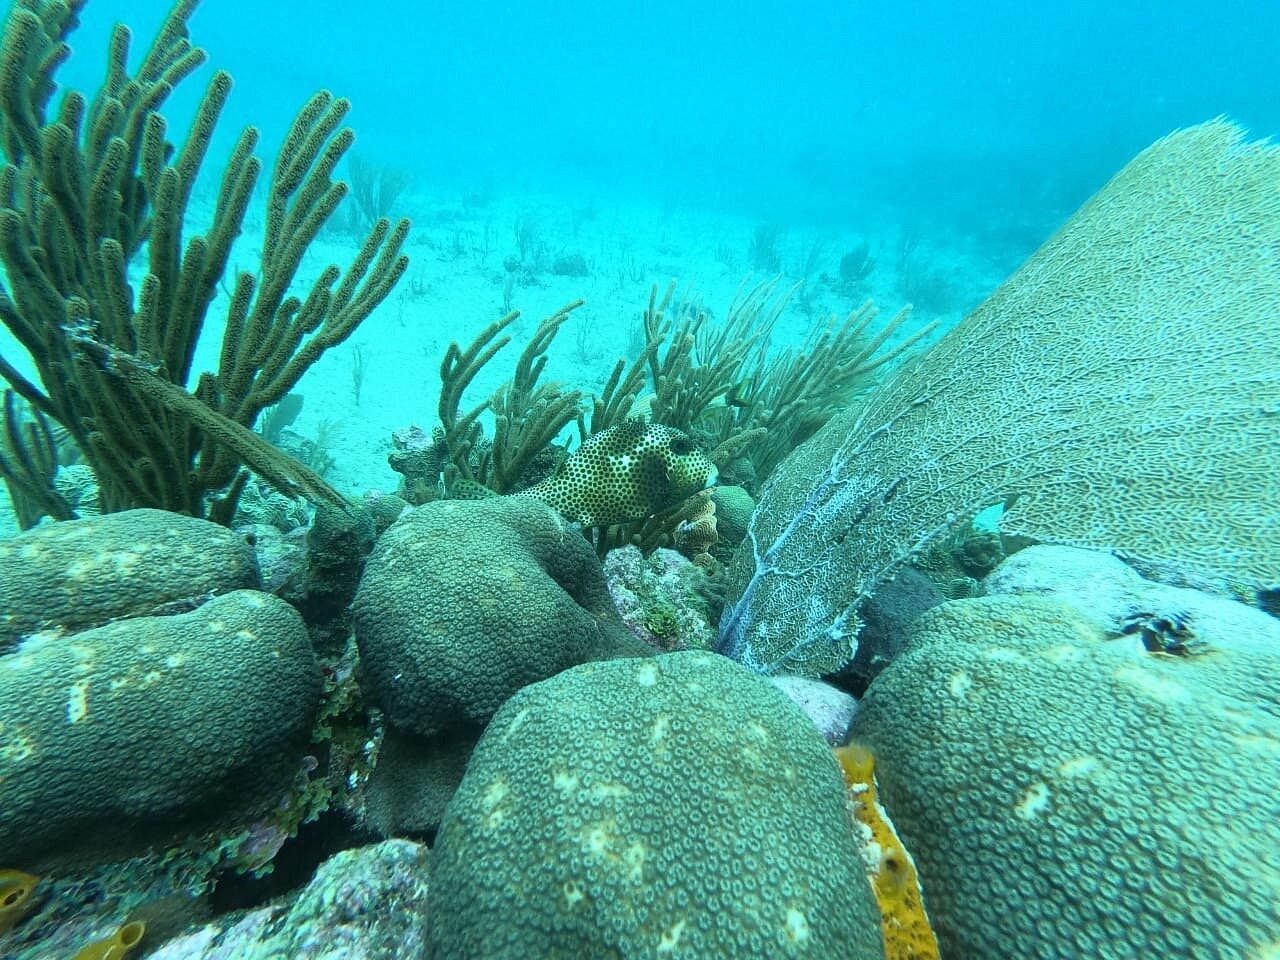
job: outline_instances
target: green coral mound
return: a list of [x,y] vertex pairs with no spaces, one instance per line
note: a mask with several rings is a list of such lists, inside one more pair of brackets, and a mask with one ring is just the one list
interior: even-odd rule
[[0,540],[0,652],[17,641],[19,636],[45,628],[78,629],[122,617],[142,615],[169,605],[259,584],[251,547],[240,537],[221,525],[161,510],[136,509],[98,517],[48,524],[10,539]]
[[[882,800],[915,860],[944,957],[1262,957],[1280,933],[1280,690],[1280,643],[1197,641],[1184,656],[1147,652],[1137,637],[1107,635],[1082,611],[1058,599],[1028,595],[959,600],[931,609],[916,621],[905,651],[872,683],[855,716],[853,735],[875,751]],[[1267,616],[1240,607],[1258,620],[1257,632],[1279,632]]]
[[[519,689],[584,661],[609,657],[647,655],[652,651],[626,629],[613,607],[599,561],[586,539],[548,506],[535,501],[505,497],[475,501],[433,501],[405,515],[383,534],[365,566],[352,611],[366,689],[385,712],[390,734],[370,785],[370,813],[375,826],[387,833],[432,830],[461,774],[472,745],[493,713]],[[404,735],[431,740],[427,743],[404,741]]]
[[498,712],[482,738],[440,828],[431,861],[432,911],[430,943],[434,957],[543,958],[687,957],[702,960],[749,957],[883,958],[879,919],[855,841],[840,771],[817,730],[786,697],[748,671],[713,653],[686,651],[643,660],[623,660],[582,665],[520,692]]
[[407,514],[384,533],[367,562],[354,603],[354,624],[367,688],[373,690],[389,721],[403,729],[427,735],[452,729],[462,719],[485,723],[505,700],[526,684],[547,678],[565,668],[597,657],[650,652],[625,629],[613,608],[599,562],[586,540],[544,504],[509,497],[478,501],[433,501]]
[[731,607],[721,622],[720,650],[762,672],[827,673],[854,658],[861,604],[905,565],[989,505],[1007,504],[1000,532],[1037,541],[1118,551],[1167,577],[1176,575],[1220,592],[1266,590],[1280,580],[1280,338],[1275,335],[1280,306],[1280,146],[1246,142],[1239,127],[1219,120],[1169,135],[1132,160],[985,302],[915,364],[901,368],[865,403],[840,414],[780,467],[766,491],[729,574]]
[[122,620],[76,634],[29,641],[0,660],[0,811],[0,846],[6,860],[33,869],[64,858],[136,853],[181,831],[262,812],[276,802],[301,767],[319,702],[322,679],[302,620],[289,605],[271,595],[244,590],[223,595],[186,614]]

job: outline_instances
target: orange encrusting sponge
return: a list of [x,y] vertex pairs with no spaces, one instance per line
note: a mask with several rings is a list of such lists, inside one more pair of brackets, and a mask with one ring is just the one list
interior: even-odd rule
[[834,750],[843,773],[849,794],[851,814],[857,827],[868,877],[880,909],[886,960],[940,960],[940,951],[927,917],[915,866],[877,798],[873,754],[865,746],[850,744]]

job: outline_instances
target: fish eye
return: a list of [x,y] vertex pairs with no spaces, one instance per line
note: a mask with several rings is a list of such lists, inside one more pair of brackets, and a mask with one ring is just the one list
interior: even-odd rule
[[676,436],[670,441],[669,448],[672,453],[681,456],[691,453],[693,450],[693,444],[688,438],[681,436]]

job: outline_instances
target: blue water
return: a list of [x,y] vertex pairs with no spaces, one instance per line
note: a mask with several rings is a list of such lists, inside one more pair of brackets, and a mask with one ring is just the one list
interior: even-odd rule
[[[1225,113],[1263,137],[1280,132],[1280,98],[1274,64],[1280,61],[1280,4],[1272,2],[1022,2],[877,4],[863,3],[570,3],[258,2],[208,0],[193,18],[193,36],[238,82],[220,132],[224,144],[242,123],[258,123],[269,148],[313,89],[323,86],[352,99],[360,151],[384,163],[406,166],[437,189],[501,191],[526,188],[599,198],[628,197],[709,208],[756,218],[837,226],[873,218],[890,218],[962,233],[1001,227],[1024,254],[1138,150],[1168,131]],[[96,85],[108,24],[124,18],[146,39],[168,5],[93,0],[64,79]],[[199,86],[182,89],[176,103],[190,107]]]
[[[428,436],[438,417],[440,359],[450,341],[466,341],[514,305],[525,313],[519,322],[511,321],[513,342],[470,386],[462,409],[483,403],[513,371],[519,344],[530,337],[537,319],[580,297],[587,301],[573,313],[552,350],[542,382],[600,391],[617,357],[636,357],[640,317],[652,290],[679,277],[679,297],[706,309],[714,321],[724,318],[744,274],[781,275],[770,304],[778,304],[771,345],[778,349],[801,341],[829,317],[846,314],[872,295],[892,314],[909,300],[916,310],[893,335],[903,337],[928,325],[939,332],[959,322],[1073,211],[1140,150],[1179,127],[1196,124],[1222,114],[1240,122],[1254,138],[1280,135],[1280,0],[1015,3],[1002,0],[980,6],[937,1],[896,6],[823,0],[811,3],[416,3],[396,2],[207,0],[192,19],[193,41],[209,52],[209,64],[182,85],[162,111],[170,119],[170,141],[181,143],[212,68],[226,68],[235,78],[235,88],[193,196],[186,237],[206,228],[212,215],[215,186],[224,168],[224,158],[241,129],[251,122],[263,131],[258,153],[267,166],[229,265],[229,270],[256,273],[261,267],[263,200],[277,148],[298,109],[320,87],[351,99],[350,121],[358,133],[356,152],[376,166],[410,172],[413,180],[393,211],[414,218],[414,230],[404,248],[412,263],[400,285],[345,342],[332,347],[297,385],[295,399],[306,407],[290,426],[288,442],[294,454],[316,455],[312,464],[342,493],[358,499],[368,491],[391,492],[402,480],[387,462],[393,436]],[[1140,595],[1150,608],[1138,604],[1138,588],[1119,578],[1113,594],[1126,604],[1124,614],[1090,607],[1089,616],[1062,613],[1061,628],[1051,635],[1056,644],[1052,658],[1028,643],[1020,654],[1016,632],[1046,621],[1028,615],[1023,625],[1005,611],[992,612],[992,644],[979,655],[991,664],[990,676],[1005,679],[1038,676],[1030,666],[1038,657],[1045,674],[1065,672],[1069,663],[1076,671],[1059,696],[1047,679],[1043,688],[984,685],[984,676],[968,668],[952,672],[948,658],[936,661],[950,672],[919,680],[930,696],[866,701],[897,731],[913,729],[913,722],[899,722],[888,709],[916,710],[938,722],[938,735],[913,758],[922,774],[897,774],[899,797],[920,791],[899,808],[928,826],[937,848],[952,845],[941,859],[955,859],[972,875],[975,861],[965,858],[968,842],[980,853],[1001,850],[980,833],[1000,818],[986,812],[1008,810],[1015,856],[990,856],[1001,895],[1015,903],[1030,890],[1024,909],[999,913],[1001,905],[984,897],[956,906],[970,892],[939,883],[929,895],[952,912],[951,916],[988,915],[993,928],[1021,923],[1052,943],[1048,927],[1061,932],[1061,950],[1053,955],[1072,956],[1069,940],[1108,938],[1117,942],[1115,954],[1083,950],[1074,956],[1119,956],[1127,937],[1154,936],[1149,925],[1122,929],[1121,887],[1129,905],[1140,901],[1144,918],[1180,937],[1185,928],[1217,936],[1225,946],[1215,955],[1230,956],[1231,942],[1243,942],[1246,934],[1259,944],[1277,925],[1274,825],[1279,822],[1274,791],[1260,790],[1275,763],[1275,689],[1263,689],[1266,673],[1248,672],[1258,637],[1275,628],[1262,614],[1242,607],[1234,614],[1219,613],[1206,597],[1204,607],[1190,607],[1186,596],[1155,592]],[[561,663],[561,652],[543,654],[535,644],[555,645],[581,629],[571,615],[582,612],[591,636],[603,636],[604,611],[556,593],[548,579],[557,621],[545,636],[530,636],[531,661],[538,665],[524,667],[514,638],[527,628],[542,632],[544,610],[526,609],[524,591],[542,603],[526,575],[569,561],[534,561],[533,547],[499,555],[518,540],[516,522],[489,520],[489,530],[449,519],[417,544],[418,554],[383,554],[390,562],[365,568],[366,600],[356,600],[356,635],[364,659],[361,673],[351,674],[350,650],[337,665],[332,661],[345,636],[356,559],[331,574],[321,561],[328,557],[326,536],[338,538],[325,520],[309,543],[312,554],[304,564],[301,553],[291,553],[303,541],[297,512],[278,510],[254,535],[266,583],[297,603],[309,619],[307,625],[330,650],[322,650],[327,677],[337,688],[325,688],[324,737],[334,734],[332,748],[306,745],[316,756],[285,770],[283,783],[294,780],[287,802],[303,808],[303,791],[298,789],[303,768],[311,776],[304,801],[319,803],[320,783],[351,785],[351,794],[334,793],[326,821],[279,858],[281,891],[305,852],[366,839],[335,823],[344,817],[366,817],[372,793],[369,787],[370,758],[394,771],[394,751],[384,748],[380,754],[373,747],[398,722],[389,708],[385,723],[362,712],[402,696],[387,689],[405,683],[422,682],[423,690],[403,695],[409,710],[428,702],[453,703],[469,737],[483,709],[464,704],[449,686],[483,689],[486,702],[500,689],[495,678],[518,677],[522,684],[547,662]],[[67,802],[0,805],[0,827],[12,810],[29,815],[30,810],[86,833],[86,847],[100,838],[79,824],[112,821],[108,826],[144,826],[137,837],[150,836],[157,823],[165,828],[190,812],[162,806],[164,788],[147,780],[158,769],[154,757],[135,771],[128,764],[109,764],[128,773],[118,798],[99,801],[96,773],[92,789],[84,789],[83,769],[104,770],[102,744],[170,747],[154,735],[155,716],[165,717],[163,696],[181,702],[174,717],[192,716],[188,704],[199,704],[208,731],[254,729],[258,716],[281,728],[272,702],[253,703],[218,692],[243,689],[235,684],[215,682],[198,690],[174,687],[193,663],[193,677],[261,679],[238,659],[213,659],[222,639],[258,640],[250,629],[226,631],[225,624],[210,622],[206,646],[185,643],[172,657],[157,657],[161,647],[138,643],[137,672],[83,640],[38,679],[24,680],[37,695],[0,697],[19,706],[18,717],[48,716],[53,740],[41,740],[0,711],[0,758],[15,770],[35,756]],[[801,518],[817,517],[828,529],[839,529],[838,543],[861,535],[895,536],[891,564],[894,568],[927,540],[924,531],[932,528],[935,541],[955,515],[944,521],[928,500],[937,489],[963,489],[963,468],[948,464],[990,453],[990,447],[968,443],[975,422],[993,433],[1022,412],[1014,395],[1036,396],[1036,377],[1024,376],[1039,359],[1021,343],[999,378],[1007,407],[974,407],[973,417],[929,421],[941,429],[916,445],[899,414],[874,427],[859,425],[866,442],[856,448],[869,460],[876,450],[868,442],[877,435],[901,435],[917,461],[894,480],[877,479],[895,460],[849,467],[852,441],[819,468],[810,490],[793,502],[805,504],[767,549],[758,522],[745,543],[756,573],[738,596],[727,601],[741,601],[768,575],[812,584],[809,608],[787,593],[782,612],[767,627],[791,618],[820,623],[813,610],[826,617],[825,593],[834,591],[814,573],[826,570],[806,555],[789,566],[785,547],[799,555],[826,536],[793,535]],[[787,743],[759,724],[750,712],[726,720],[702,712],[689,691],[714,689],[689,682],[671,699],[673,714],[683,697],[690,709],[672,726],[665,712],[645,721],[652,742],[627,757],[629,776],[648,755],[655,769],[690,771],[690,784],[710,769],[715,787],[670,791],[672,776],[655,773],[650,782],[661,787],[634,810],[694,828],[671,830],[678,842],[693,850],[719,830],[723,809],[742,820],[730,819],[723,849],[751,846],[753,857],[763,834],[786,855],[799,832],[754,809],[735,778],[768,778],[784,769],[792,786],[801,761],[778,756],[747,742],[759,732],[763,742]],[[1204,409],[1193,409],[1193,403],[1172,412],[1183,419],[1155,408],[1143,431],[1184,456],[1184,450],[1234,463],[1232,449],[1253,438],[1233,417],[1241,388],[1251,415],[1272,416],[1279,406],[1273,338],[1254,336],[1212,343],[1222,357],[1256,358],[1269,346],[1266,364],[1248,367],[1263,374],[1213,384],[1191,363],[1170,365],[1170,374],[1191,391],[1204,390]],[[138,559],[159,542],[177,542],[187,557],[183,535],[172,530],[142,538],[144,553],[132,553],[137,538],[113,547],[83,547],[91,559],[65,562],[37,547],[18,555],[23,577],[44,577],[47,566],[57,590],[90,600],[100,595],[117,596],[145,579],[167,582],[182,575]],[[103,76],[103,57],[112,23],[128,21],[136,38],[134,66],[169,5],[156,0],[90,0],[81,29],[73,35],[74,56],[56,78],[62,87],[80,88],[92,96]],[[1239,490],[1215,485],[1222,472],[1205,463],[1203,471],[1184,471],[1195,483],[1171,482],[1164,473],[1157,475],[1168,491],[1168,509],[1201,519],[1207,537],[1221,538],[1228,550],[1236,514],[1215,515],[1205,508],[1265,501],[1264,470],[1243,470]],[[616,824],[567,829],[549,814],[532,829],[513,819],[523,839],[546,844],[525,862],[531,865],[521,884],[512,885],[512,903],[518,895],[536,900],[538,889],[561,890],[570,907],[576,882],[541,884],[538,860],[566,862],[574,841],[594,856],[613,844]],[[1165,246],[1155,245],[1162,270],[1139,273],[1139,283],[1179,272],[1183,279],[1220,269],[1254,284],[1261,273],[1249,273],[1280,244],[1214,244],[1185,228],[1191,254],[1210,253],[1172,263]],[[1100,389],[1084,395],[1084,400],[1066,393],[1065,376],[1049,383],[1062,394],[1050,396],[1054,423],[1041,435],[1030,428],[1005,433],[1008,463],[1021,457],[1020,441],[1054,453],[1072,450],[1062,436],[1096,437],[1098,428],[1077,412],[1088,403],[1115,400]],[[230,740],[219,768],[229,771],[207,787],[183,785],[183,795],[227,805],[227,824],[248,815],[235,805],[236,781],[271,751],[285,755],[299,745],[262,746],[245,734],[242,748]],[[341,897],[326,902],[326,923],[334,918],[357,930],[361,923],[381,921],[388,905],[397,913],[420,921],[425,914],[401,893],[371,894],[356,879],[344,885]],[[1106,340],[1107,325],[1134,318],[1135,330],[1168,305],[1183,303],[1160,287],[1124,313],[1105,317],[1100,332],[1062,327],[1060,339],[1043,341],[1062,356],[1073,356],[1062,344],[1105,343],[1110,356],[1128,359],[1139,352]],[[356,218],[356,226],[331,223],[302,260],[291,293],[304,297],[327,261],[346,266],[368,225]],[[656,582],[657,599],[644,609],[637,600],[627,615],[651,635],[673,618],[671,609],[711,631],[715,623],[702,624],[707,599],[663,594],[676,582],[675,573]],[[77,940],[76,948],[38,945],[34,924],[19,930],[26,957],[77,950],[88,923],[108,919],[101,902],[77,906],[78,928],[59,901],[38,908],[58,920],[53,935]],[[38,639],[23,651],[33,658],[11,657],[0,630],[0,655],[14,666],[11,675],[37,678],[34,658],[69,638],[83,623],[40,622]],[[626,781],[579,783],[577,768],[555,766],[554,791],[590,797],[592,811],[634,793]],[[197,351],[195,370],[216,370],[230,283],[219,286]],[[943,595],[919,577],[922,586],[904,586],[881,605],[879,626],[900,637],[918,589],[928,602]],[[583,696],[580,721],[597,744],[607,744],[603,723],[615,724],[626,736],[641,729],[637,711],[622,723]],[[1051,482],[1090,488],[1117,463],[1115,451],[1101,449],[1099,465],[1072,461]],[[963,375],[953,378],[949,371],[909,400],[925,416],[945,406],[967,382]],[[253,824],[246,845],[263,849],[285,839],[283,808]],[[1248,235],[1240,225],[1276,222],[1275,211],[1254,195],[1238,219],[1231,208],[1231,234],[1235,239]],[[900,502],[904,516],[916,509],[921,518],[861,528],[846,522],[855,496],[864,498],[860,516],[895,513]],[[507,785],[493,779],[486,791],[487,831],[522,804],[499,807],[508,798]],[[734,623],[752,621],[763,636],[764,614],[731,612],[721,624],[722,646],[741,655]],[[703,751],[690,761],[659,767],[667,731]],[[769,263],[752,254],[749,244],[758,225],[776,228],[779,248]],[[84,886],[125,903],[136,889],[105,872]],[[541,229],[542,258],[515,255],[522,221]],[[622,858],[610,852],[614,867],[638,868],[663,845],[630,844]],[[438,681],[443,693],[419,680],[437,654],[424,637],[450,644]],[[840,282],[840,262],[854,252],[871,253],[871,262],[857,282]],[[1112,473],[1117,511],[1138,499],[1127,468]],[[0,356],[31,376],[27,356],[0,325]],[[943,355],[953,362],[997,355],[1007,342],[974,338],[980,349]],[[1100,623],[1113,621],[1119,634],[1094,661],[1087,649]],[[821,622],[825,638],[842,637],[852,621],[852,606]],[[281,683],[280,700],[300,718],[318,706]],[[912,507],[906,488],[919,475],[953,486],[936,487]],[[1243,286],[1262,305],[1252,317],[1268,318],[1267,304],[1275,304],[1275,286]],[[716,875],[716,898],[696,907],[726,903],[737,877]],[[724,740],[705,740],[709,747],[681,732],[719,723]],[[16,533],[6,493],[0,488],[0,537]],[[1005,502],[1003,480],[984,481],[982,505]],[[547,770],[523,764],[524,783],[545,792]],[[108,685],[122,713],[96,710],[97,691]],[[1135,389],[1124,402],[1171,403],[1166,394]],[[251,899],[269,889],[229,884],[226,904],[243,895]],[[619,760],[587,759],[580,768],[598,778]],[[672,870],[662,881],[679,894],[672,902],[695,900]],[[974,782],[990,791],[933,789],[931,784],[959,784],[975,770]],[[1121,656],[1147,657],[1160,665],[1140,680],[1134,665]],[[1140,790],[1118,792],[1103,776],[1133,776]],[[757,924],[757,892],[732,905]],[[181,752],[191,753],[190,745],[210,742],[174,726]],[[134,581],[109,589],[93,582],[109,566],[113,575]],[[141,453],[156,442],[154,425],[140,418]],[[784,809],[793,801],[776,777],[769,800]],[[158,608],[150,599],[121,618],[139,611],[185,609],[186,597]],[[1201,674],[1183,675],[1185,686],[1171,678],[1183,656]],[[859,493],[858,469],[875,480],[876,497]],[[655,682],[651,676],[626,678],[625,688],[633,694]],[[148,259],[136,257],[130,277],[135,295]],[[941,563],[950,554],[944,540],[920,565]],[[1221,669],[1220,690],[1206,681],[1203,692],[1190,682]],[[493,675],[482,683],[467,678],[464,660]],[[423,822],[392,824],[387,831],[420,835]],[[965,708],[971,727],[953,724],[978,677],[977,691]],[[94,325],[76,323],[78,349],[99,356],[81,333]],[[963,579],[945,579],[948,593],[969,590],[969,568]],[[562,270],[553,265],[561,257],[582,259],[584,270]],[[422,868],[407,852],[398,883]],[[178,897],[166,898],[156,913],[172,910],[173,923],[179,923]],[[63,736],[77,744],[78,755],[49,748]],[[324,930],[307,932],[310,944],[337,942]],[[804,918],[794,906],[786,908],[787,933]],[[37,868],[8,861],[0,849],[0,884],[9,868]],[[846,827],[844,793],[836,795],[837,825]],[[719,851],[708,857],[709,874],[726,870]],[[1077,732],[1097,726],[1115,739],[1091,739]],[[9,796],[19,795],[26,785],[18,776],[8,776]],[[84,719],[120,725],[111,738]],[[1212,427],[1226,431],[1226,441],[1210,442],[1203,435]],[[300,649],[308,645],[301,623],[290,620]],[[1240,647],[1200,647],[1206,635]],[[462,888],[432,880],[432,896]],[[576,424],[569,423],[560,439],[579,443]],[[1085,310],[1063,310],[1067,322],[1084,322]],[[387,688],[378,689],[378,656],[386,666]],[[271,650],[271,659],[288,664],[284,645]],[[1096,704],[1124,704],[1113,719]],[[37,797],[44,788],[44,772],[30,778]],[[742,401],[736,389],[722,393],[724,405]],[[887,559],[863,583],[891,572]],[[1166,332],[1152,341],[1160,349],[1177,338]],[[146,699],[130,677],[144,677],[149,691]],[[77,807],[82,792],[90,809],[82,822]],[[834,777],[834,766],[818,744],[816,753]],[[415,783],[397,772],[386,774],[387,782]],[[456,734],[442,723],[436,745]],[[479,423],[492,436],[495,420],[487,414]],[[250,608],[266,610],[263,599],[240,600]],[[209,868],[202,851],[191,876]],[[1136,461],[1133,472],[1138,480],[1151,468]],[[983,377],[973,377],[976,387],[995,395]],[[960,501],[944,508],[959,513],[973,505]],[[1084,382],[1093,372],[1085,363],[1075,381]],[[1007,482],[1028,484],[1031,499],[1039,494],[1031,479]],[[451,919],[448,899],[434,916]],[[987,461],[975,461],[974,476],[988,471]],[[412,797],[425,805],[438,802],[434,784],[431,798]],[[735,688],[726,686],[725,703],[734,706]],[[1222,295],[1221,287],[1206,282],[1208,296]],[[467,198],[493,198],[492,205],[472,204]],[[203,754],[192,758],[192,770],[205,766]],[[808,880],[802,873],[787,880],[806,887]],[[938,802],[943,815],[934,817],[927,803]],[[1068,579],[1081,567],[1062,563]],[[176,877],[181,859],[165,861]],[[1149,715],[1134,712],[1149,697]],[[536,821],[531,803],[519,813]],[[615,598],[631,588],[613,583]],[[427,744],[402,747],[405,757]],[[53,368],[46,387],[66,369]],[[0,927],[14,921],[0,909]],[[448,533],[457,527],[458,543],[448,543]],[[1250,531],[1250,550],[1263,538]],[[1189,281],[1177,290],[1199,294]],[[1227,309],[1245,312],[1230,296]],[[796,791],[797,804],[806,803],[807,792]],[[510,919],[498,912],[495,930]],[[1209,489],[1221,498],[1216,503],[1203,495]],[[108,371],[130,366],[106,361]],[[279,623],[265,619],[264,628],[277,630]],[[430,504],[451,511],[462,504]],[[991,539],[974,538],[975,551]],[[229,857],[235,847],[218,839]],[[1075,288],[1065,288],[1064,298],[1075,298]],[[989,705],[989,724],[978,716]],[[289,721],[302,730],[310,720]],[[1060,882],[1058,878],[1076,876],[1081,882]],[[995,323],[976,328],[1001,332]],[[609,604],[599,583],[601,607]],[[959,574],[964,563],[947,561]],[[847,919],[831,911],[837,926]],[[501,736],[515,742],[509,726]],[[776,508],[766,504],[757,519]],[[566,544],[563,525],[554,528]],[[468,516],[440,511],[438,517]],[[400,670],[397,657],[413,667]],[[489,870],[484,854],[475,859]],[[271,516],[260,504],[257,516]],[[639,618],[654,613],[654,624]],[[522,748],[536,742],[532,732]],[[1230,256],[1209,255],[1224,248]],[[1151,382],[1137,377],[1139,389]],[[683,918],[672,929],[684,930]]]

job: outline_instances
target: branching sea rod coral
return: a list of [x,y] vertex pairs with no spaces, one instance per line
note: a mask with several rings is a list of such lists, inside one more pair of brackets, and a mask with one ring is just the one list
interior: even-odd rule
[[[249,467],[284,491],[340,504],[342,499],[321,477],[255,436],[251,429],[260,411],[282,399],[326,349],[345,340],[390,291],[408,265],[400,252],[409,222],[377,220],[347,272],[327,266],[304,298],[289,293],[303,254],[348,192],[330,177],[355,136],[341,124],[350,104],[321,91],[303,107],[281,148],[268,192],[261,269],[234,276],[218,371],[198,374],[193,394],[187,392],[196,344],[263,165],[253,153],[259,133],[250,127],[238,137],[223,175],[209,232],[182,239],[192,190],[231,87],[231,76],[219,70],[211,79],[185,142],[175,149],[160,110],[171,91],[205,61],[205,53],[186,38],[195,0],[182,0],[173,8],[134,74],[128,72],[129,30],[119,24],[111,36],[106,81],[92,100],[72,90],[51,110],[56,71],[71,53],[67,42],[86,0],[19,0],[9,12],[0,49],[0,254],[9,284],[0,290],[0,319],[29,354],[37,378],[29,379],[19,365],[0,357],[0,375],[36,410],[64,427],[97,477],[104,511],[153,506],[229,522]],[[127,269],[145,247],[147,262],[136,296]]]
[[908,334],[909,306],[882,323],[877,308],[869,300],[842,319],[833,315],[814,323],[799,344],[784,350],[771,350],[771,333],[796,288],[779,290],[775,281],[741,286],[722,322],[715,322],[698,306],[671,309],[674,285],[659,299],[655,286],[643,321],[652,394],[639,402],[654,420],[684,430],[717,454],[718,462],[740,457],[750,463],[753,479],[763,482],[792,450],[804,442],[827,422],[935,330],[936,324],[926,324]]
[[[443,476],[446,491],[459,482],[481,485],[501,495],[512,491],[532,463],[580,413],[581,392],[555,383],[538,383],[547,363],[546,352],[559,330],[583,301],[579,300],[566,305],[541,322],[521,352],[514,374],[495,395],[467,411],[459,411],[464,393],[482,369],[512,338],[505,330],[521,316],[515,310],[487,326],[466,348],[451,342],[441,363],[438,412],[450,461]],[[495,420],[494,439],[484,448],[480,417],[491,410]]]
[[[662,294],[653,286],[629,359],[618,358],[598,395],[541,379],[552,340],[582,301],[572,302],[543,321],[528,340],[512,375],[491,398],[463,411],[462,396],[489,361],[512,340],[507,328],[520,316],[514,311],[486,326],[468,346],[451,343],[441,364],[440,439],[436,445],[448,455],[438,471],[435,454],[420,458],[428,469],[423,500],[510,494],[540,498],[585,527],[601,555],[617,545],[636,544],[646,551],[676,542],[678,527],[706,507],[687,498],[718,478],[718,469],[732,462],[749,486],[762,479],[788,454],[934,330],[932,324],[899,336],[910,309],[879,325],[877,310],[868,302],[843,320],[833,317],[813,326],[800,346],[771,353],[769,336],[792,293],[767,282],[740,287],[723,322],[715,323],[689,292],[686,304],[673,308],[674,283]],[[558,439],[576,422],[580,446],[571,455]],[[493,414],[493,440],[485,438],[480,420]]]

